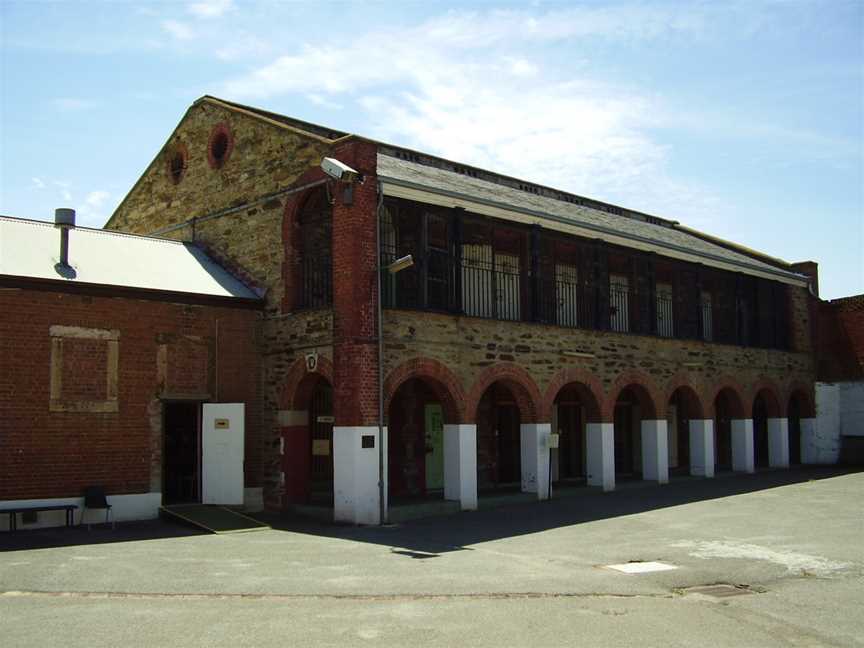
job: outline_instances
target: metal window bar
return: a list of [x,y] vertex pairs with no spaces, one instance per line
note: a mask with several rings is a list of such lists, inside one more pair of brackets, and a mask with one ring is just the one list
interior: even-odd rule
[[613,280],[610,283],[610,293],[609,297],[610,307],[610,320],[611,330],[618,332],[629,332],[629,314],[630,292],[629,287],[625,282]]
[[301,306],[308,308],[319,308],[328,306],[332,304],[332,274],[331,269],[332,265],[330,256],[318,255],[310,258],[305,256],[302,261],[303,282],[302,287]]
[[674,301],[671,289],[665,291],[658,285],[656,295],[657,334],[662,337],[673,338],[675,333],[674,320]]
[[711,293],[703,292],[701,296],[701,310],[702,326],[703,340],[708,341],[713,341],[713,311]]

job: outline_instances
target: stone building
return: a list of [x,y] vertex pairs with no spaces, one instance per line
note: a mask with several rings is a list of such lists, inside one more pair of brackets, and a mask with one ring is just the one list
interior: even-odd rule
[[[711,477],[719,470],[750,472],[763,466],[783,467],[807,457],[814,434],[814,386],[816,375],[811,329],[817,302],[810,289],[816,264],[794,265],[699,232],[672,221],[208,96],[194,102],[105,228],[194,243],[264,296],[257,337],[260,366],[260,444],[247,448],[247,483],[262,485],[265,507],[277,509],[308,505],[332,507],[336,520],[377,524],[389,505],[431,497],[471,510],[485,494],[513,489],[548,497],[549,480],[612,489],[622,478],[665,482],[677,473]],[[353,184],[331,179],[319,166],[324,157],[337,159],[361,175]],[[379,449],[384,457],[384,506],[379,495]],[[410,254],[414,265],[394,273],[393,261]],[[379,406],[383,407],[386,434],[379,435]],[[378,294],[383,313],[379,343]]]
[[[254,292],[194,246],[175,241],[0,216],[0,508],[42,507],[19,520],[24,527],[62,525],[65,512],[44,510],[45,506],[81,505],[85,487],[103,486],[117,520],[155,518],[162,503],[208,500],[253,505],[261,502],[259,399],[260,364],[256,338],[263,302]],[[227,407],[216,403],[244,404],[245,431],[239,421],[231,425],[232,440],[239,441],[238,460],[210,452],[206,466],[219,468],[218,481],[202,474],[201,453],[220,449],[210,441],[220,441],[208,427],[208,414]]]

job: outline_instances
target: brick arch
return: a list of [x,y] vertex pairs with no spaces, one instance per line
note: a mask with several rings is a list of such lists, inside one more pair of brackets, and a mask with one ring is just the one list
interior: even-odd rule
[[465,421],[465,407],[466,397],[461,383],[457,376],[447,367],[439,361],[429,358],[419,357],[404,362],[389,373],[384,383],[384,401],[385,413],[389,411],[391,403],[401,385],[411,379],[419,379],[431,388],[442,405],[445,423],[460,423]]
[[632,390],[639,401],[642,417],[647,420],[656,419],[665,417],[666,411],[666,401],[663,400],[661,392],[653,381],[644,373],[637,371],[628,371],[619,375],[613,384],[605,399],[603,410],[603,421],[614,421],[614,409],[621,392],[628,388]]
[[[297,299],[299,276],[298,230],[299,224],[299,215],[309,198],[318,190],[323,190],[323,185],[316,185],[294,194],[289,194],[285,199],[282,220],[282,247],[285,252],[282,270],[283,283],[285,287],[282,302],[282,312],[289,312],[294,309]],[[293,188],[323,180],[327,177],[321,169],[316,167],[308,170],[292,183]]]
[[784,415],[785,407],[781,404],[780,391],[774,382],[767,378],[762,377],[752,385],[749,400],[749,413],[751,418],[757,397],[762,396],[766,406],[767,414],[768,418],[775,418]]
[[714,386],[707,391],[710,396],[708,411],[709,416],[712,418],[716,417],[716,401],[720,394],[725,393],[730,397],[731,413],[734,418],[745,418],[745,407],[744,405],[746,392],[738,382],[729,376],[722,376],[714,382]]
[[551,420],[552,407],[560,391],[569,385],[575,385],[579,394],[585,405],[588,422],[602,422],[602,406],[604,391],[599,380],[594,374],[579,367],[565,367],[555,374],[546,389],[543,397],[542,408],[539,414],[542,420]]
[[516,364],[508,363],[499,363],[484,369],[474,382],[470,391],[467,396],[465,414],[467,422],[476,422],[477,409],[481,399],[487,389],[495,383],[500,382],[512,392],[520,411],[520,418],[523,423],[529,423],[538,422],[543,404],[543,398],[538,388],[526,370]]
[[308,371],[304,357],[296,359],[289,368],[279,399],[279,408],[285,410],[304,410],[308,408],[308,403],[317,382],[322,379],[333,385],[333,369],[332,362],[324,356],[319,356],[317,369],[313,372]]
[[677,391],[681,389],[690,411],[689,419],[701,419],[705,418],[708,407],[705,401],[703,390],[694,384],[690,375],[684,372],[680,372],[667,382],[664,401],[667,406]]
[[789,406],[793,398],[797,398],[801,404],[800,413],[801,418],[814,418],[816,414],[813,396],[813,387],[801,381],[793,381],[788,387],[784,401],[785,407],[785,415],[788,416]]

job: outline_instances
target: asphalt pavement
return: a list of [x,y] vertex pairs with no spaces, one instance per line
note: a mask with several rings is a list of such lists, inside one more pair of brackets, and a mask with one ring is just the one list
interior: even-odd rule
[[[0,534],[0,646],[295,646],[736,646],[864,646],[864,473],[832,468],[799,468],[749,475],[723,475],[715,479],[680,479],[668,485],[632,484],[610,494],[586,488],[549,502],[521,504],[372,528],[338,526],[299,518],[266,517],[273,530],[215,536],[166,521],[119,524],[117,529],[64,528]],[[608,565],[659,562],[671,568],[636,574],[620,573]]]

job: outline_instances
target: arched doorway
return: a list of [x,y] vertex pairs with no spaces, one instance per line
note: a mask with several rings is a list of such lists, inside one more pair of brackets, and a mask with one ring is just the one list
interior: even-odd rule
[[308,458],[309,466],[308,499],[310,504],[333,506],[333,479],[334,471],[333,464],[333,390],[329,382],[321,377],[316,383],[309,398],[309,423],[308,427],[309,441],[309,453]]
[[766,468],[771,464],[769,434],[769,418],[778,418],[780,414],[778,401],[772,392],[767,389],[761,389],[757,393],[753,403],[752,413],[754,440],[754,465],[758,468]]
[[716,470],[732,470],[732,419],[742,417],[741,399],[731,388],[722,388],[714,399],[715,419],[714,423],[715,435],[715,464]]
[[690,420],[703,418],[702,407],[696,394],[691,387],[682,386],[676,389],[671,396],[667,408],[667,418],[669,446],[669,463],[670,473],[681,475],[690,474],[691,463],[690,450]]
[[552,432],[559,434],[559,447],[551,451],[553,482],[584,481],[587,473],[587,448],[586,427],[588,422],[598,422],[600,418],[600,410],[598,402],[591,390],[586,385],[579,383],[571,383],[561,388],[554,400],[551,413],[552,423]]
[[642,446],[642,419],[648,420],[656,418],[656,409],[647,390],[639,384],[632,384],[625,387],[619,392],[615,403],[613,416],[614,428],[614,456],[616,477],[641,479],[643,475]]
[[425,498],[443,498],[444,484],[444,440],[443,436],[444,408],[434,389],[421,378],[411,378],[400,384],[390,402],[388,413],[388,478],[391,500]]
[[519,488],[521,484],[521,439],[520,435],[521,415],[515,396],[509,387],[501,382],[495,382],[486,389],[477,406],[477,455],[478,489],[483,490],[506,488]]

